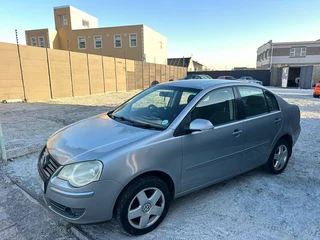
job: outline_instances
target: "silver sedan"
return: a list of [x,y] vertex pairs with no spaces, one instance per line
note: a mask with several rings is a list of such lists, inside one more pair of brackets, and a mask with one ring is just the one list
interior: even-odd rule
[[72,223],[83,224],[106,221],[115,216],[126,231],[133,235],[145,234],[156,228],[166,216],[171,200],[263,165],[269,173],[280,174],[286,167],[300,133],[300,112],[297,106],[286,102],[280,97],[262,86],[226,80],[189,80],[159,84],[140,93],[127,101],[113,111],[89,118],[65,127],[52,135],[40,155],[38,163],[38,170],[42,180],[42,188],[46,203],[53,212]]

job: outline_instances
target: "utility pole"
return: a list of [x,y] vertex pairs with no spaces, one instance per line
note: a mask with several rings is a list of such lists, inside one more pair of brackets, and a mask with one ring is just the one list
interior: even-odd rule
[[7,157],[6,153],[4,140],[3,135],[1,124],[0,122],[0,145],[1,153],[2,161],[3,159],[5,166],[7,163]]
[[22,83],[24,98],[23,100],[25,101],[27,100],[26,97],[25,85],[24,80],[22,67],[21,58],[19,45],[18,34],[17,29],[15,29],[16,42],[17,46],[18,55],[20,68],[21,79]]

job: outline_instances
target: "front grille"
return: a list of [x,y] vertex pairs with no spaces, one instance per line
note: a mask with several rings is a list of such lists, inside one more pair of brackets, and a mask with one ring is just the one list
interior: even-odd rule
[[78,218],[82,216],[84,214],[85,210],[84,208],[70,208],[56,202],[52,200],[49,200],[50,206],[52,209],[53,210],[62,215],[69,218]]
[[43,170],[47,177],[50,178],[54,172],[58,169],[59,166],[60,165],[56,163],[50,156],[51,155],[49,155],[45,156],[46,159],[44,164],[43,166]]
[[44,149],[39,157],[38,168],[40,175],[45,182],[47,182],[54,173],[60,166],[60,164],[53,159],[47,151],[48,150]]

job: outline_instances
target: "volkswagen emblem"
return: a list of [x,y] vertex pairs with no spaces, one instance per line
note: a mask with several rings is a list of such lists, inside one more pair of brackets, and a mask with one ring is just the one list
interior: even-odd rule
[[149,212],[152,206],[151,203],[146,203],[145,205],[144,203],[142,210],[144,213]]

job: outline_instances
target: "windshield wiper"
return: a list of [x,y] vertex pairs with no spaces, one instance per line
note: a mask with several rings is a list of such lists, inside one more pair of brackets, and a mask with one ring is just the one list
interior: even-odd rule
[[122,116],[118,116],[111,114],[113,113],[108,113],[108,116],[113,119],[116,120],[124,121],[128,122],[133,126],[146,129],[162,130],[166,129],[161,127],[157,126],[154,126],[149,124],[141,123],[134,121],[130,119],[125,118]]
[[139,123],[136,122],[132,125],[134,126],[147,129],[159,130],[163,130],[166,129],[158,126],[154,126],[149,124]]
[[108,115],[110,118],[122,121],[131,122],[129,123],[134,124],[135,122],[135,121],[125,118],[122,116],[117,116],[110,113],[108,113]]

